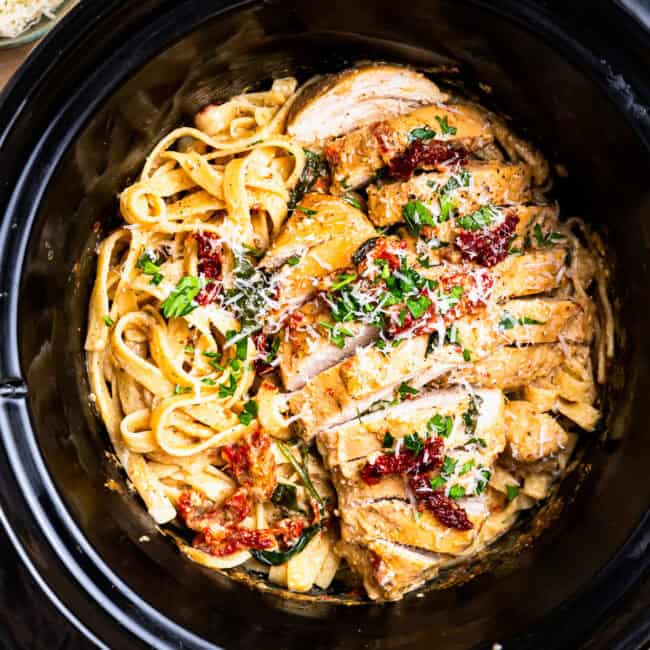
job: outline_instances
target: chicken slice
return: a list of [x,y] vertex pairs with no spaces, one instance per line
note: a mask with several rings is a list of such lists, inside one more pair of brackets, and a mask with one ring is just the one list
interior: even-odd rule
[[[321,301],[317,299],[307,303],[295,313],[288,325],[288,334],[281,343],[278,354],[280,375],[286,389],[292,391],[302,388],[309,380],[352,354],[360,347],[367,345],[375,339],[378,333],[377,328],[363,323],[348,323],[344,325],[345,336],[331,337],[323,322],[334,327],[329,308]],[[332,339],[339,341],[340,345],[333,344]]]
[[438,362],[426,355],[428,336],[405,339],[384,356],[376,347],[360,348],[355,355],[322,372],[301,389],[290,395],[288,401],[291,411],[299,416],[298,427],[306,440],[311,440],[317,431],[347,421],[364,412],[379,400],[393,400],[393,390],[401,383],[417,375],[417,381],[412,384],[422,384],[451,369],[451,364]]
[[296,307],[308,300],[315,292],[318,280],[329,274],[332,270],[349,266],[352,255],[360,245],[375,234],[375,230],[361,211],[343,201],[324,194],[314,193],[305,196],[286,223],[283,230],[260,263],[261,268],[277,270],[278,290],[277,300],[286,308]]
[[[470,161],[462,169],[470,175],[466,181],[459,180],[456,188],[446,193],[454,203],[460,215],[470,214],[482,206],[489,204],[503,206],[531,201],[532,170],[527,164],[492,161]],[[369,186],[368,191],[369,218],[376,226],[385,226],[404,221],[403,208],[409,201],[417,200],[424,204],[434,216],[440,215],[440,196],[451,177],[460,178],[458,172],[450,167],[442,172],[432,172],[420,174],[404,182],[396,182]]]
[[[365,185],[383,168],[408,148],[414,140],[413,132],[425,134],[427,146],[433,143],[452,143],[471,151],[482,148],[493,139],[490,125],[483,114],[471,105],[463,104],[446,105],[437,104],[417,109],[411,113],[363,127],[329,143],[326,148],[326,156],[332,167],[333,175],[332,192],[339,193]],[[422,168],[436,168],[429,165]],[[446,129],[440,130],[444,123]]]
[[296,99],[287,116],[287,134],[302,143],[310,144],[341,135],[366,124],[409,112],[419,105],[444,101],[447,97],[437,86],[423,75],[408,67],[391,64],[372,63],[360,65],[337,74],[322,76],[305,85]]
[[439,566],[447,556],[416,550],[404,545],[384,540],[369,540],[361,545],[352,541],[339,541],[336,546],[337,553],[345,559],[355,572],[362,576],[367,595],[373,600],[399,600],[405,592],[415,589],[428,580],[435,577],[439,571]]
[[[352,508],[344,508],[341,512],[341,540],[355,542],[368,539],[383,539],[437,553],[458,554],[471,544],[488,513],[487,508],[472,508],[466,513],[473,527],[467,531],[450,528],[441,523],[429,511],[423,511],[415,518],[415,508],[406,501],[396,500],[383,500],[368,503]],[[469,499],[459,499],[458,504],[463,508]]]
[[478,396],[476,428],[472,436],[482,438],[486,443],[483,453],[488,457],[496,457],[504,447],[503,420],[504,398],[500,390],[479,390],[471,394],[460,388],[435,391],[391,407],[355,419],[340,426],[321,431],[317,437],[317,445],[326,466],[331,469],[341,466],[341,478],[346,479],[356,476],[355,468],[346,469],[348,463],[362,459],[364,463],[368,457],[382,450],[385,435],[389,433],[397,440],[416,431],[426,431],[429,420],[435,415],[450,416],[455,420],[450,436],[445,440],[445,447],[452,448],[466,443],[467,436],[462,424],[462,415],[469,409],[472,395]]
[[539,413],[534,405],[526,401],[512,401],[507,405],[505,413],[505,427],[508,451],[514,460],[526,463],[535,462],[559,452],[567,446],[569,440],[567,432],[563,428],[553,417],[545,413]]
[[[565,358],[565,354],[561,345],[556,343],[519,347],[499,347],[488,357],[473,364],[469,364],[455,369],[439,381],[441,385],[452,385],[461,382],[466,382],[476,387],[498,388],[505,391],[510,391],[527,386],[532,382],[547,375],[562,363]],[[569,350],[573,349],[578,346],[569,346]]]

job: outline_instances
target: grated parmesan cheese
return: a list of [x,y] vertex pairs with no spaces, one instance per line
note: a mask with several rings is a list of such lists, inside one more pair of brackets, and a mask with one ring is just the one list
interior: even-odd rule
[[43,17],[55,19],[56,17],[53,11],[62,4],[62,0],[0,0],[0,37],[7,38],[15,38],[24,32],[30,27],[36,23]]

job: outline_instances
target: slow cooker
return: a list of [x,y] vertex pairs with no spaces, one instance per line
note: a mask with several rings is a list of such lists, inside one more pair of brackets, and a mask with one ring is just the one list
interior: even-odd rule
[[[509,648],[640,647],[650,626],[644,577],[650,567],[650,438],[647,434],[650,354],[650,182],[650,37],[626,5],[581,0],[533,3],[526,0],[415,0],[403,5],[385,0],[344,1],[108,0],[82,3],[45,39],[0,98],[0,332],[0,501],[2,522],[22,561],[62,614],[98,646],[114,648],[400,648]],[[193,565],[156,529],[109,452],[108,439],[91,405],[84,367],[83,344],[96,241],[117,224],[117,193],[136,174],[149,149],[162,135],[207,104],[291,73],[301,80],[366,59],[406,62],[465,88],[512,117],[566,174],[556,188],[565,212],[584,217],[610,242],[619,353],[610,370],[606,425],[584,445],[584,455],[540,524],[539,516],[524,524],[489,565],[394,604],[351,603],[336,596],[291,598]]]

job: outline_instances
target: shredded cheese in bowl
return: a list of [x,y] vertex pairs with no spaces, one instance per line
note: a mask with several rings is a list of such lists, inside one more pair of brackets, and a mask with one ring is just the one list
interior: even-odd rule
[[55,18],[54,10],[62,4],[62,0],[0,0],[0,37],[7,38],[14,38],[18,36],[40,20],[44,16],[51,19]]

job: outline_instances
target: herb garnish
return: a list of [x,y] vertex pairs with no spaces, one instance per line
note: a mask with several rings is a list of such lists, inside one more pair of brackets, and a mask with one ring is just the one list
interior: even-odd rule
[[163,314],[166,319],[185,316],[194,310],[198,305],[193,301],[201,289],[201,283],[198,278],[190,276],[184,276],[178,283],[176,287],[161,305]]
[[243,406],[243,411],[239,415],[239,422],[244,425],[248,425],[257,417],[258,413],[258,403],[254,400],[248,400]]
[[539,247],[551,247],[557,242],[565,238],[563,235],[557,232],[552,231],[544,235],[539,224],[535,224],[533,232],[536,242]]
[[260,562],[269,566],[276,566],[284,564],[297,554],[304,550],[307,545],[311,540],[321,529],[321,524],[317,523],[304,529],[295,544],[285,551],[274,551],[251,549],[250,552],[253,557]]
[[405,447],[412,452],[415,457],[419,455],[424,448],[424,441],[422,440],[417,432],[411,434],[405,435],[403,439]]
[[461,485],[455,485],[450,488],[449,493],[449,497],[455,500],[465,496],[465,488]]
[[433,217],[429,209],[421,201],[415,200],[411,200],[404,205],[402,209],[402,214],[408,230],[414,237],[419,237],[422,227],[426,225],[430,226],[434,225]]
[[155,286],[159,285],[163,279],[163,275],[160,272],[160,261],[152,257],[149,253],[145,252],[140,258],[135,267],[142,270],[144,274],[152,276],[150,283]]
[[507,496],[508,502],[510,502],[514,500],[519,494],[520,490],[520,486],[518,485],[506,485]]
[[425,141],[435,138],[436,132],[427,125],[423,127],[416,128],[410,131],[409,138],[409,142],[414,142],[412,141],[419,140]]
[[456,135],[457,131],[457,128],[449,125],[447,115],[442,118],[438,116],[435,117],[441,129],[441,133],[444,135]]
[[427,430],[435,433],[439,436],[446,438],[451,434],[453,427],[453,417],[436,414],[427,423]]
[[398,392],[401,400],[406,399],[407,395],[417,395],[420,391],[410,386],[405,382],[402,382],[398,388]]
[[359,201],[354,197],[348,194],[345,194],[342,198],[342,200],[358,210],[362,210],[362,207]]
[[384,436],[382,446],[385,448],[392,448],[394,443],[394,438],[390,432],[387,432]]
[[488,226],[492,225],[499,214],[495,207],[490,205],[487,205],[480,208],[471,214],[457,218],[456,221],[457,225],[461,228],[468,231],[475,231]]

